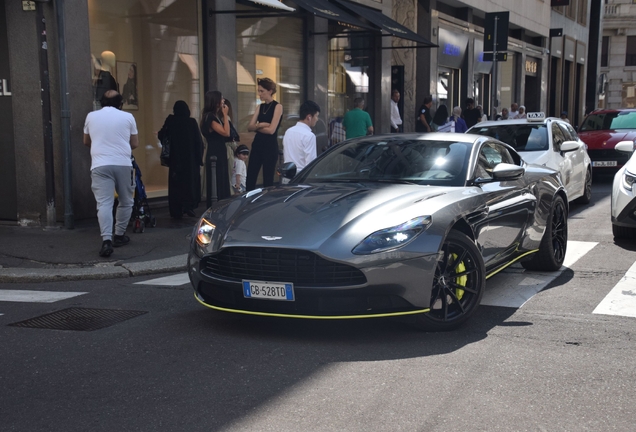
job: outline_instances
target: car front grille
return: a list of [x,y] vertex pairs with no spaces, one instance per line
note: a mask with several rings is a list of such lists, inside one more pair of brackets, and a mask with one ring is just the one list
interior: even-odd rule
[[237,281],[246,280],[254,280],[274,282],[290,282],[298,286],[311,287],[354,286],[366,283],[366,278],[361,271],[348,265],[332,262],[322,258],[311,252],[291,249],[237,247],[223,249],[220,253],[204,257],[202,264],[203,273],[209,275]]

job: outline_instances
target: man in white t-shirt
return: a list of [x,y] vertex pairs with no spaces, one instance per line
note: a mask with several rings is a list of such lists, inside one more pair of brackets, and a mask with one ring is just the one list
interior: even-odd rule
[[391,124],[391,132],[396,133],[400,132],[402,124],[403,123],[399,112],[399,108],[398,103],[400,99],[400,93],[396,88],[392,92],[391,100],[390,104],[391,108],[390,120]]
[[519,113],[518,111],[518,107],[519,105],[515,102],[514,101],[511,105],[509,113],[508,119],[514,119],[518,118]]
[[[299,113],[299,120],[296,125],[288,129],[285,133],[283,140],[284,162],[293,162],[296,166],[298,173],[317,157],[316,141],[316,137],[311,128],[315,126],[318,120],[320,111],[319,105],[312,101],[306,101],[301,105]],[[284,184],[288,183],[289,179],[282,179]]]
[[[131,160],[132,150],[138,146],[138,131],[134,117],[129,113],[120,110],[124,99],[116,90],[107,90],[101,100],[102,109],[89,113],[86,118],[84,128],[84,143],[90,150],[92,160],[91,169],[92,190],[97,202],[97,212],[102,238],[102,246],[98,254],[103,257],[109,257],[113,251],[113,247],[126,245],[130,240],[125,234],[126,228],[131,217],[135,184],[135,175]],[[113,237],[113,211],[115,193],[117,191],[119,203],[116,214],[115,234]]]

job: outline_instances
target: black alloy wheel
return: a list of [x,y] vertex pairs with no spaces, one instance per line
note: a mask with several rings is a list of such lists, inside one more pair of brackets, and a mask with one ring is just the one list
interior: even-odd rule
[[563,264],[567,248],[568,231],[567,222],[567,211],[563,198],[557,195],[553,200],[551,211],[546,224],[546,229],[538,251],[534,254],[530,260],[521,262],[523,267],[529,270],[552,271],[559,270]]
[[425,330],[438,331],[451,330],[459,326],[471,316],[479,306],[485,286],[485,269],[482,257],[474,242],[464,234],[456,231],[451,231],[445,240],[441,250],[435,273],[431,293],[430,312],[417,315],[417,326]]

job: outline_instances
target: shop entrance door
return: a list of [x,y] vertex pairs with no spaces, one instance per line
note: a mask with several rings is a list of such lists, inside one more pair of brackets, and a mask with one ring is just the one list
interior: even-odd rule
[[460,90],[460,71],[461,70],[441,67],[438,70],[437,93],[438,101],[437,106],[446,105],[450,114],[454,106],[460,106],[459,100]]
[[475,107],[481,105],[483,109],[483,113],[487,114],[489,119],[491,117],[490,104],[490,96],[491,74],[475,74],[473,84],[473,91],[475,102]]

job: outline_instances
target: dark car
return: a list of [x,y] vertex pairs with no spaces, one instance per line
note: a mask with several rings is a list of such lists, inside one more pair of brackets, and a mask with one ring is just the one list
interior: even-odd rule
[[587,152],[591,159],[595,172],[614,172],[627,163],[629,157],[628,153],[616,151],[614,147],[619,143],[625,141],[636,142],[636,109],[603,109],[594,111],[586,116],[578,131],[579,138],[588,146]]
[[423,135],[409,134],[381,135],[350,140],[332,147],[297,174],[293,163],[284,164],[281,171],[290,184],[251,191],[238,197],[220,202],[206,211],[194,229],[188,260],[188,272],[198,301],[208,307],[222,311],[267,316],[314,319],[340,319],[412,316],[423,329],[444,330],[456,327],[473,315],[483,295],[486,279],[519,260],[525,268],[549,271],[561,268],[567,247],[568,197],[556,170],[525,163],[513,148],[491,137],[465,134],[431,133]]

